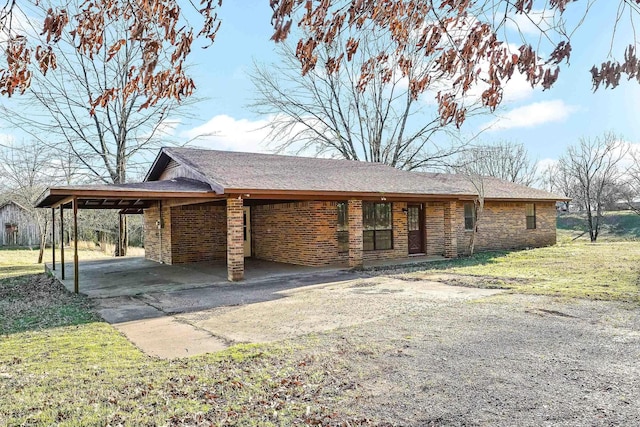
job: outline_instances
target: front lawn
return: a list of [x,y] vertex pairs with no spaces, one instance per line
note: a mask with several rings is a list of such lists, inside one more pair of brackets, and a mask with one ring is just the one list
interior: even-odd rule
[[[238,345],[219,353],[169,361],[147,356],[92,312],[90,301],[79,295],[72,295],[45,274],[18,276],[0,268],[0,425],[38,425],[87,426],[118,425],[378,425],[375,417],[394,407],[408,418],[429,410],[423,388],[441,374],[427,375],[423,368],[441,369],[449,362],[465,356],[463,349],[486,342],[486,337],[473,338],[473,333],[450,354],[448,347],[477,321],[496,322],[503,316],[520,316],[525,325],[538,300],[526,305],[527,310],[505,308],[498,317],[492,310],[501,310],[500,298],[481,304],[438,308],[449,314],[435,315],[433,304],[410,306],[396,317],[366,325],[264,345]],[[518,293],[639,302],[640,242],[611,242],[607,243],[563,243],[553,247],[522,251],[480,254],[475,257],[430,264],[414,272],[393,272],[406,280],[431,278],[458,285],[507,288]],[[402,382],[389,389],[384,380],[406,354],[422,362],[406,361],[405,370],[396,374],[423,385],[404,390]],[[471,331],[475,334],[494,332],[502,340],[513,332],[510,321]],[[619,338],[615,343],[623,352],[635,348],[624,340],[633,340],[633,334],[620,335],[635,328],[626,326],[610,333]],[[551,327],[564,327],[567,318],[566,327],[577,325],[577,316],[540,319]],[[473,367],[480,354],[495,355],[493,344],[487,349],[472,349],[462,365]],[[618,310],[627,317],[636,312],[637,304],[616,308],[610,303],[605,310]],[[484,370],[466,372],[476,382],[496,383],[492,378],[483,378]],[[454,320],[449,311],[470,310],[454,329],[451,324]],[[593,337],[579,338],[588,328],[576,335],[576,347],[589,346]],[[470,412],[451,424],[470,423],[479,414]],[[443,369],[443,397],[449,389],[446,380],[453,374]],[[456,395],[441,406],[447,408],[463,401]],[[556,401],[563,400],[553,392],[557,384],[544,391]],[[418,408],[412,406],[417,393],[423,396]],[[615,406],[625,421],[633,425],[625,412]],[[471,392],[468,402],[484,402]],[[439,318],[446,323],[431,331]],[[545,357],[558,357],[553,347]],[[543,404],[531,396],[533,407]],[[487,410],[497,410],[491,402],[486,403]],[[576,349],[570,349],[568,358],[573,360]],[[577,310],[576,306],[549,311]],[[514,349],[529,341],[523,337]],[[558,412],[573,416],[568,408]],[[569,406],[581,403],[574,397]],[[367,395],[359,390],[369,386]],[[610,316],[618,323],[618,313]],[[586,371],[584,381],[591,379]]]
[[507,288],[520,293],[621,301],[640,302],[640,243],[627,241],[593,243],[564,241],[555,246],[521,251],[480,253],[472,257],[430,264],[417,271],[401,275],[408,278],[431,278],[458,285]]
[[[44,270],[44,264],[37,264],[39,249],[11,248],[0,248],[0,279],[8,277],[42,273]],[[83,260],[108,258],[108,255],[98,250],[87,249],[79,246],[79,260]],[[65,261],[68,263],[73,261],[73,247],[65,248]],[[44,250],[43,263],[51,263],[52,259],[51,247]],[[56,262],[59,263],[60,259],[60,251],[56,248]],[[82,246],[86,246],[85,242]]]
[[339,424],[347,421],[352,425],[359,425],[361,421],[327,410],[331,400],[349,386],[341,381],[341,364],[296,352],[295,344],[285,343],[270,345],[238,345],[220,353],[172,361],[163,360],[146,356],[112,327],[99,319],[90,309],[90,302],[81,296],[72,295],[45,274],[0,280],[0,425],[50,425],[73,426],[132,425],[179,425],[240,424],[244,425]]

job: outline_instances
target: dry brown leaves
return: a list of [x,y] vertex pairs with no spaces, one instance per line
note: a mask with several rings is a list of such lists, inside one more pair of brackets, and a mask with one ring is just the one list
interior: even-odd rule
[[[296,52],[303,75],[317,66],[316,48],[335,42],[343,31],[375,28],[387,31],[393,43],[388,52],[371,52],[370,61],[378,61],[382,58],[406,58],[399,64],[390,63],[387,70],[376,67],[363,67],[358,87],[363,90],[374,77],[371,73],[382,73],[383,81],[397,65],[403,74],[409,77],[412,96],[416,97],[429,88],[430,81],[422,76],[413,82],[411,68],[419,65],[403,56],[413,37],[418,37],[417,47],[421,53],[436,60],[435,74],[453,82],[453,87],[438,97],[442,122],[461,124],[466,116],[462,99],[472,87],[481,82],[489,83],[482,96],[482,103],[492,111],[501,103],[503,86],[517,70],[524,74],[532,86],[540,85],[546,90],[557,80],[560,62],[569,60],[571,49],[570,40],[561,40],[546,59],[541,58],[538,51],[527,45],[521,45],[518,52],[510,52],[497,37],[493,23],[477,20],[483,7],[499,7],[508,13],[525,14],[533,12],[533,0],[517,0],[513,2],[490,2],[480,0],[269,0],[272,10],[273,40],[277,42],[287,39],[294,21],[310,36],[298,41]],[[217,10],[222,0],[201,0],[198,10],[203,19],[201,29],[197,32],[184,21],[184,13],[177,0],[95,0],[82,2],[80,10],[50,9],[46,11],[42,32],[43,45],[30,46],[24,34],[12,31],[5,48],[6,66],[0,68],[0,93],[6,95],[24,92],[31,82],[31,65],[34,61],[43,73],[56,68],[56,59],[52,47],[66,31],[73,37],[78,50],[91,57],[104,50],[109,61],[114,58],[126,40],[120,40],[107,46],[103,36],[105,28],[114,20],[126,20],[128,31],[126,39],[141,46],[140,66],[132,67],[126,86],[106,88],[101,96],[91,101],[94,107],[108,103],[119,93],[125,95],[142,93],[148,98],[143,107],[149,106],[164,98],[180,99],[191,95],[195,87],[194,82],[184,71],[184,63],[196,38],[204,38],[213,43],[220,26]],[[622,75],[638,79],[640,66],[634,46],[629,45],[622,63],[610,61],[592,69],[594,88],[617,86]],[[330,73],[337,72],[344,61],[351,61],[358,52],[364,50],[356,36],[347,39],[343,55],[328,59],[324,65]],[[550,0],[547,9],[562,14],[573,0]],[[11,11],[3,10],[0,14],[0,28],[9,20]],[[167,57],[168,65],[159,60]]]

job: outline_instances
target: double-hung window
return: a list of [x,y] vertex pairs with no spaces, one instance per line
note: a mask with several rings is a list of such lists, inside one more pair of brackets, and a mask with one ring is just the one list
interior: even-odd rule
[[474,229],[476,220],[476,213],[475,204],[472,202],[464,202],[464,218],[465,230],[470,231]]
[[337,229],[338,251],[339,253],[348,252],[349,248],[349,242],[348,219],[348,207],[346,202],[337,202],[337,212],[338,218]]
[[363,249],[367,251],[376,250],[387,250],[393,248],[393,237],[392,203],[377,203],[365,202],[363,205]]
[[526,221],[526,228],[529,229],[536,229],[536,213],[535,204],[533,203],[528,203],[525,205]]

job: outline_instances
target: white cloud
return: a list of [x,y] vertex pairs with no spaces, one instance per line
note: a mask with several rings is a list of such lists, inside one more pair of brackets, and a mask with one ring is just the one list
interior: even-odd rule
[[548,101],[538,102],[516,108],[499,117],[483,126],[483,130],[503,130],[515,128],[528,128],[538,126],[546,123],[561,122],[567,119],[573,112],[577,111],[577,107],[565,104],[563,100],[554,100]]
[[526,14],[509,14],[506,21],[506,27],[511,30],[518,32],[524,35],[539,35],[543,32],[548,31],[552,26],[555,18],[553,11],[545,10],[533,10]]
[[534,93],[535,89],[531,85],[531,83],[527,81],[525,75],[518,73],[514,73],[513,77],[505,84],[503,91],[503,103],[506,103],[520,101],[530,98]]
[[539,160],[536,164],[536,168],[539,174],[543,172],[549,168],[554,166],[558,163],[558,159],[547,158],[546,158]]
[[[19,34],[25,34],[30,38],[37,39],[44,23],[41,18],[37,18],[33,16],[27,16],[21,7],[14,7],[12,11],[11,26],[11,31],[12,35]],[[10,33],[8,28],[4,27],[0,32],[0,45],[2,45],[9,40]],[[42,12],[37,7],[35,10],[31,10],[31,12]]]
[[10,147],[14,145],[16,141],[14,136],[10,134],[4,134],[0,133],[0,147]]
[[236,119],[230,116],[222,114],[213,117],[205,124],[181,133],[185,137],[191,140],[196,144],[203,147],[213,149],[234,151],[257,152],[268,152],[266,145],[263,142],[270,131],[269,126],[272,120],[268,119],[262,119],[254,121],[246,119]]

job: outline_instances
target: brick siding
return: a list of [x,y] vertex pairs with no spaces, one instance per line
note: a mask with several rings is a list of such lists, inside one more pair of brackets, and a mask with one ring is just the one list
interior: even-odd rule
[[[478,231],[475,244],[476,251],[498,250],[548,246],[556,244],[556,225],[557,211],[553,202],[536,202],[536,229],[526,229],[525,202],[485,202],[484,210],[478,225]],[[459,218],[457,230],[458,250],[459,254],[468,254],[472,232],[464,229],[464,203],[459,201],[457,210]]]
[[240,198],[227,198],[226,205],[227,239],[227,262],[228,280],[233,281],[241,280],[244,275],[244,238],[243,229],[244,219],[243,200]]
[[251,211],[253,248],[253,255],[257,258],[272,261],[311,266],[320,266],[344,263],[347,259],[347,254],[338,254],[337,229],[337,211],[336,202],[318,201],[308,201],[254,206]]
[[[338,253],[337,228],[337,210],[335,201],[304,201],[251,206],[252,256],[264,260],[311,266],[349,265],[349,253]],[[146,258],[171,264],[228,259],[227,244],[227,207],[212,203],[170,207],[163,205],[163,228],[159,230],[156,222],[161,218],[158,206],[146,209],[144,217]],[[507,249],[553,245],[556,239],[556,210],[553,202],[536,203],[537,229],[526,230],[525,202],[487,202],[476,242],[476,250]],[[464,202],[431,202],[425,202],[425,248],[427,255],[455,256],[467,253],[471,232],[464,230]],[[402,211],[408,205],[403,202],[393,202],[393,249],[381,251],[362,251],[362,258],[365,262],[369,260],[402,258],[408,256],[407,225],[407,214]],[[352,265],[359,264],[357,254],[353,253]],[[445,244],[447,236],[452,240],[453,245]],[[235,202],[233,209],[242,207]],[[231,256],[239,258],[235,252]]]
[[444,202],[427,202],[425,208],[425,237],[426,255],[432,256],[437,255],[444,255]]
[[171,236],[172,264],[220,260],[226,260],[226,244],[227,230],[225,206],[201,204],[171,207]]
[[[144,210],[144,228],[145,236],[144,245],[146,258],[158,262],[172,264],[171,229],[171,208],[163,204],[162,209],[162,215],[160,215],[160,206],[154,206]],[[162,228],[157,227],[161,222]]]

